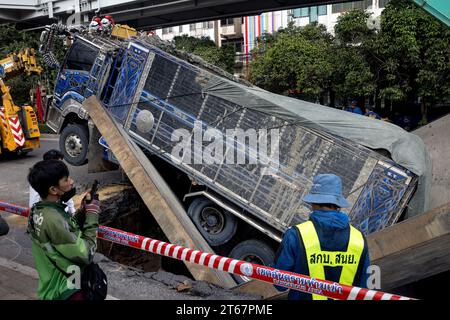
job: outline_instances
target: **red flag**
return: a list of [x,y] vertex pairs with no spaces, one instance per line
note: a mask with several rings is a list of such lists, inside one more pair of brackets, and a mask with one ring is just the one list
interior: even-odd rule
[[40,86],[37,86],[36,93],[36,105],[38,118],[39,122],[41,122],[42,124],[44,117],[44,112],[42,106],[41,93]]

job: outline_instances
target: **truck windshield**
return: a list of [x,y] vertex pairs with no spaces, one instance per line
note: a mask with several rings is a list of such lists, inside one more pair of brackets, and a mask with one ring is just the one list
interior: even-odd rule
[[76,41],[72,46],[64,69],[78,70],[83,71],[90,71],[93,64],[98,53],[98,49],[90,46],[86,44],[81,41]]

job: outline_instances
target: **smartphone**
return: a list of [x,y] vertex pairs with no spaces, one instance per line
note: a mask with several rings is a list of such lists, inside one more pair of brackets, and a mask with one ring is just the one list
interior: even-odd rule
[[97,193],[99,184],[99,181],[98,180],[94,180],[94,182],[91,188],[91,189],[90,193],[91,199],[95,199],[98,200],[98,198],[99,198]]

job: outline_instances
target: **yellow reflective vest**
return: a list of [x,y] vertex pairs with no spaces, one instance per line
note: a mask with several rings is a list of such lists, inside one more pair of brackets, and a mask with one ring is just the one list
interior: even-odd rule
[[[305,250],[309,272],[309,277],[319,279],[326,281],[324,268],[325,266],[334,267],[342,267],[339,284],[352,285],[357,272],[364,246],[364,238],[360,231],[351,226],[350,227],[350,235],[347,250],[343,252],[339,251],[322,251],[319,239],[313,223],[309,221],[296,226],[300,232]],[[312,294],[313,300],[327,300],[327,298],[323,296]]]

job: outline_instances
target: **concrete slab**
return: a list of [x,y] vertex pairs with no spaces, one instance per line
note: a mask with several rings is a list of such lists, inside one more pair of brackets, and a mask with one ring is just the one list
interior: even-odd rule
[[36,294],[38,283],[38,277],[37,272],[33,269],[15,262],[0,258],[0,300],[32,300],[36,299]]
[[435,121],[412,132],[420,137],[424,142],[432,160],[433,166],[429,208],[432,209],[442,205],[450,201],[450,114]]

